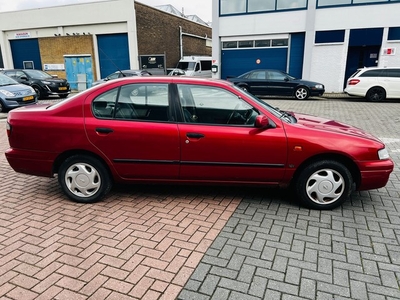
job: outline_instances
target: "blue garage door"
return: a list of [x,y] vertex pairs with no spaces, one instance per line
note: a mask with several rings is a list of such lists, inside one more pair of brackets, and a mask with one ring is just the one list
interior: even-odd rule
[[270,48],[268,49],[258,49],[236,50],[222,50],[221,69],[221,78],[224,79],[231,76],[235,77],[254,69],[276,69],[286,71],[288,48]]
[[42,70],[42,64],[40,54],[39,44],[37,39],[25,39],[21,40],[11,40],[10,43],[13,60],[14,68],[19,69],[24,69],[24,61],[29,62],[29,61],[33,62],[33,68],[36,69]]
[[100,35],[97,37],[98,41],[98,48],[100,68],[101,78],[103,78],[112,73],[118,70],[130,69],[129,52],[128,38],[127,34],[112,34],[108,35]]

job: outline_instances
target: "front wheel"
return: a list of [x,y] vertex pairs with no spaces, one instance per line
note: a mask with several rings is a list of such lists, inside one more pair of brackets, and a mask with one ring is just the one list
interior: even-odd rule
[[92,203],[98,201],[106,195],[110,190],[112,186],[112,182],[107,168],[97,159],[93,157],[85,155],[74,155],[65,160],[60,167],[58,174],[58,180],[62,190],[73,201],[81,203]]
[[351,173],[343,164],[336,161],[326,160],[322,160],[311,164],[301,171],[294,184],[296,194],[299,198],[300,202],[305,206],[312,209],[326,210],[336,208],[349,198],[352,191],[353,179]]
[[33,88],[35,91],[37,95],[37,99],[42,99],[43,97],[43,93],[42,93],[40,88],[36,86],[33,86]]
[[384,89],[380,87],[373,87],[367,92],[366,97],[367,100],[373,102],[377,102],[384,101],[386,97],[386,93]]
[[306,88],[304,87],[300,87],[295,90],[295,94],[294,94],[296,99],[299,100],[304,100],[308,99],[309,95],[309,90]]

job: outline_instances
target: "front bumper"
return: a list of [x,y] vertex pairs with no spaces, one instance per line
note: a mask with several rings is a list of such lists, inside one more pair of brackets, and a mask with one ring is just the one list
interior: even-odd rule
[[380,188],[385,187],[387,183],[390,175],[394,168],[394,162],[390,159],[378,161],[370,162],[365,162],[361,163],[360,172],[361,177],[360,184],[356,190],[367,190]]

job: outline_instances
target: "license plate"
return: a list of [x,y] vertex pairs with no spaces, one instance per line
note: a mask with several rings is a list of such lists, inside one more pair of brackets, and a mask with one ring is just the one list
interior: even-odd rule
[[28,97],[24,97],[23,100],[24,101],[28,101],[34,99],[34,96],[26,96]]
[[59,90],[67,90],[67,87],[59,87]]

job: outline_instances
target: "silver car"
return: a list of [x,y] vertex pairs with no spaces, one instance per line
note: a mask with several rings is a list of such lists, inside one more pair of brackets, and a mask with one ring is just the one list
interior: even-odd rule
[[27,105],[36,104],[37,102],[37,96],[35,91],[32,87],[19,83],[13,79],[5,75],[0,73],[0,112],[4,112],[15,108]]

